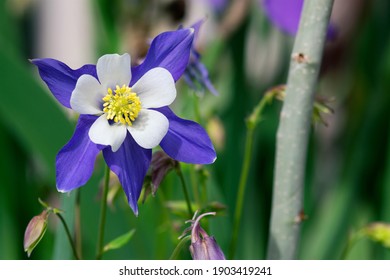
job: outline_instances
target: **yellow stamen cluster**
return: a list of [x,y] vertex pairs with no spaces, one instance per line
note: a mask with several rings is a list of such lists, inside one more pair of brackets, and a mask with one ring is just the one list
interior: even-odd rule
[[112,120],[117,123],[119,122],[123,124],[126,124],[131,126],[137,117],[141,108],[141,103],[136,93],[132,92],[130,87],[123,85],[121,88],[117,85],[114,91],[109,87],[107,91],[107,95],[103,99],[104,103],[103,106],[103,110],[106,114],[108,120]]

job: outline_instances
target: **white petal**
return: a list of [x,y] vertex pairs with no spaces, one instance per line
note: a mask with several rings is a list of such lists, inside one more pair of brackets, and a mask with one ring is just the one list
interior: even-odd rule
[[132,87],[132,91],[136,93],[139,97],[143,108],[158,108],[169,105],[173,102],[176,97],[176,91],[174,79],[169,71],[161,67],[157,67],[150,70],[143,75]]
[[107,145],[111,146],[113,152],[115,152],[119,149],[126,137],[127,131],[125,126],[121,124],[109,124],[109,123],[105,114],[97,119],[92,125],[89,131],[89,136],[92,142],[96,144]]
[[111,54],[105,55],[99,58],[97,64],[97,74],[100,82],[106,89],[109,87],[114,89],[117,85],[121,87],[124,85],[128,86],[130,82],[131,78],[131,60],[130,55],[126,53],[122,55],[115,54]]
[[77,81],[75,88],[72,93],[70,101],[71,108],[77,112],[81,114],[97,114],[102,113],[102,99],[106,94],[104,90],[98,80],[94,77],[90,75],[81,75]]
[[151,149],[155,147],[159,144],[166,134],[168,130],[169,126],[169,122],[167,118],[161,113],[153,110],[142,109],[139,114],[132,126],[127,126],[128,130],[138,145],[146,149]]

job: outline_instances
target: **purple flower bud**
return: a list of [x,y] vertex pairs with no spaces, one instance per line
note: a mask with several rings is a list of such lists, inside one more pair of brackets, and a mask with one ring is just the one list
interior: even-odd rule
[[210,80],[208,71],[205,65],[201,61],[201,57],[200,53],[196,49],[195,45],[198,37],[199,31],[201,26],[206,19],[202,19],[197,22],[191,26],[195,31],[195,38],[191,48],[191,51],[189,61],[183,76],[185,81],[188,85],[188,86],[202,96],[206,90],[210,91],[214,95],[218,95],[217,91],[214,87]]
[[208,212],[210,213],[205,213],[201,215],[193,221],[191,236],[191,241],[190,250],[193,260],[225,260],[224,254],[218,245],[214,237],[208,235],[204,229],[200,225],[200,221],[204,216],[209,215],[215,215],[215,212]]
[[43,237],[45,233],[47,228],[48,213],[45,209],[41,214],[36,216],[32,218],[27,227],[25,232],[24,239],[24,247],[25,253],[26,251],[29,258],[33,250],[38,244]]
[[152,174],[151,172],[152,188],[152,192],[153,196],[156,193],[159,186],[162,181],[167,174],[173,169],[177,166],[178,162],[170,157],[165,153],[162,151],[158,151],[153,154],[151,162]]
[[208,3],[215,13],[220,13],[228,6],[229,2],[228,0],[207,0],[204,2],[208,2]]

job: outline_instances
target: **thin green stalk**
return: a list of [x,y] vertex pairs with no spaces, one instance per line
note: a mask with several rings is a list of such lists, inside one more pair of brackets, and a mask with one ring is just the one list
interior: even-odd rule
[[106,166],[105,174],[105,178],[101,203],[101,207],[100,218],[98,236],[97,250],[96,259],[101,259],[103,254],[104,244],[104,235],[106,219],[107,199],[109,185],[110,175],[110,170],[108,166]]
[[193,216],[193,212],[191,204],[191,201],[188,192],[187,187],[183,174],[181,170],[180,164],[178,164],[176,168],[176,172],[178,175],[180,179],[183,190],[184,196],[185,196],[185,200],[186,202],[189,215],[191,217]]
[[[191,165],[191,179],[193,192],[195,200],[200,208],[204,206],[204,205],[208,202],[204,200],[203,193],[202,196],[199,193],[199,186],[200,178],[195,165]],[[197,123],[202,124],[202,118],[199,103],[199,96],[195,93],[197,92],[193,92],[193,103],[194,115],[194,119]]]
[[351,243],[351,241],[347,241],[347,243],[344,248],[341,254],[341,255],[340,259],[342,260],[346,260],[348,255],[352,248],[355,243]]
[[207,176],[208,178],[207,172],[202,165],[198,171],[197,170],[199,184],[201,192],[201,202],[200,207],[202,208],[206,207],[208,201],[207,184]]
[[351,233],[343,250],[340,258],[342,260],[346,260],[349,253],[356,243],[364,237],[364,236],[361,232],[357,232],[355,233]]
[[268,94],[265,94],[258,105],[255,108],[253,112],[249,117],[246,122],[247,130],[246,134],[245,147],[244,157],[241,172],[236,203],[233,224],[233,231],[230,248],[229,255],[229,259],[234,259],[234,255],[235,256],[238,238],[241,220],[246,187],[250,166],[252,155],[254,133],[256,126],[260,120],[262,112],[265,106],[272,98],[272,93]]
[[239,230],[241,220],[243,204],[245,193],[247,179],[250,167],[251,157],[253,142],[253,129],[248,129],[246,135],[245,148],[244,159],[238,188],[238,192],[237,197],[233,223],[233,232],[230,249],[229,254],[229,259],[234,259],[235,254],[237,245]]
[[202,124],[202,119],[200,110],[199,101],[199,97],[195,92],[193,93],[194,101],[193,103],[194,107],[195,121],[200,124]]
[[82,257],[82,242],[81,223],[81,197],[81,188],[78,188],[76,191],[76,195],[75,214],[75,241],[77,252],[81,259]]
[[[73,252],[69,248],[67,244],[67,240],[68,238],[66,232],[59,226],[57,231],[56,231],[54,243],[53,254],[52,258],[56,260],[61,260],[73,258],[72,257]],[[74,220],[75,216],[74,212],[75,210],[76,192],[70,192],[69,194],[60,196],[60,201],[61,209],[65,212],[67,216],[67,220],[68,228],[70,232],[74,232],[74,224],[75,224]]]
[[198,181],[196,169],[196,166],[192,164],[190,167],[190,175],[192,191],[194,196],[194,199],[198,207],[202,207],[203,203],[200,198],[198,186]]
[[79,260],[80,258],[77,252],[75,244],[73,241],[72,237],[66,222],[65,220],[60,213],[55,213],[62,223],[64,227],[65,231],[72,249],[75,259]]
[[314,96],[317,89],[317,83],[330,15],[334,0],[312,0],[304,2],[299,29],[295,41],[291,59],[287,85],[277,136],[272,207],[267,259],[296,259],[300,233],[300,214],[303,210],[303,198],[306,158]]
[[191,236],[189,235],[184,237],[183,237],[178,244],[171,255],[169,259],[170,260],[174,260],[178,259],[178,257],[181,251],[186,244],[191,238]]
[[[156,196],[160,205],[159,206],[161,209],[161,213],[159,212],[161,216],[161,221],[163,221],[164,229],[165,227],[168,232],[168,236],[170,236],[173,244],[176,242],[176,238],[174,237],[177,233],[174,228],[175,227],[172,227],[173,222],[170,216],[170,212],[168,208],[166,206],[167,199],[163,190],[160,190]],[[168,249],[169,245],[167,242],[160,242],[162,243],[158,246],[157,257],[159,259],[165,259],[166,257],[167,247]]]

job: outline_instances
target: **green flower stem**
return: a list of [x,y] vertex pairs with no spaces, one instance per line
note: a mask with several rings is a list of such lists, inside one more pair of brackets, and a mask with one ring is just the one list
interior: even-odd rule
[[196,122],[202,125],[202,120],[201,113],[200,109],[199,102],[200,97],[194,92],[193,94],[194,100],[193,104],[194,106],[194,111],[195,117],[194,117]]
[[188,212],[190,217],[192,218],[193,214],[192,206],[191,205],[191,201],[188,193],[187,186],[185,180],[185,179],[181,170],[180,164],[178,164],[176,168],[176,172],[180,179],[183,190],[184,196],[185,196],[185,200],[187,205]]
[[183,237],[178,244],[171,255],[169,259],[170,260],[174,260],[178,259],[178,257],[181,251],[186,244],[191,238],[191,236],[189,235],[184,237]]
[[82,257],[82,242],[81,223],[81,198],[81,190],[79,187],[76,191],[76,195],[75,214],[75,241],[77,252],[81,259]]
[[[207,172],[202,165],[197,172],[199,180],[199,184],[201,191],[201,202],[200,206],[201,208],[205,208],[208,202],[207,183]],[[207,219],[205,223],[206,225],[207,223]]]
[[63,225],[67,236],[70,244],[72,248],[72,249],[75,259],[79,260],[80,258],[77,251],[75,244],[73,241],[73,240],[66,222],[62,215],[59,213],[54,213],[60,220]]
[[[68,259],[72,258],[73,253],[68,246],[67,243],[68,238],[66,232],[62,227],[58,227],[58,229],[56,230],[54,243],[53,254],[52,258],[56,260],[61,260]],[[67,220],[67,224],[70,232],[74,232],[74,226],[75,210],[76,192],[72,192],[60,196],[60,200],[61,210],[66,213]]]
[[252,155],[253,141],[255,129],[261,118],[261,114],[266,104],[270,102],[273,97],[271,92],[264,95],[260,102],[246,121],[247,133],[246,131],[245,149],[243,163],[240,178],[236,203],[233,224],[233,230],[230,248],[229,255],[229,259],[234,259],[236,251],[240,225],[241,221],[243,205],[245,194],[246,187],[250,166]]
[[[163,225],[166,230],[168,234],[171,238],[170,239],[173,244],[176,244],[176,239],[174,236],[178,234],[172,226],[174,223],[170,215],[171,213],[166,204],[168,200],[164,191],[159,191],[157,196],[156,197],[158,200],[160,209],[157,211],[161,211],[160,216],[161,214],[160,220],[163,221]],[[158,248],[156,252],[156,258],[159,259],[166,259],[166,253],[169,249],[167,248],[171,245],[167,242],[160,242]]]
[[316,90],[318,77],[327,31],[329,19],[334,0],[311,0],[304,3],[299,29],[295,41],[291,59],[285,99],[281,113],[277,136],[272,207],[268,248],[268,259],[296,259],[300,233],[300,214],[303,209],[303,198],[305,171],[307,148],[313,105],[314,94]]
[[102,198],[101,202],[101,206],[100,219],[98,235],[97,252],[96,259],[101,259],[103,254],[104,244],[104,235],[106,218],[107,200],[110,176],[110,170],[108,166],[106,166],[105,175]]
[[351,234],[348,238],[346,245],[341,254],[341,260],[346,260],[349,253],[356,243],[361,240],[364,236],[364,235],[363,231],[357,231],[359,232],[351,233]]
[[[198,205],[198,207],[202,208],[207,202],[207,196],[204,192],[204,188],[201,189],[201,192],[199,192],[199,185],[201,182],[202,178],[200,178],[199,173],[196,169],[196,165],[191,165],[191,178],[193,186],[193,191],[195,200]],[[194,90],[193,94],[193,99],[194,119],[198,124],[202,125],[202,118],[199,101],[200,98]]]
[[198,185],[198,181],[196,167],[194,164],[191,164],[190,167],[190,175],[192,191],[194,196],[194,199],[199,208],[202,204],[200,197]]

